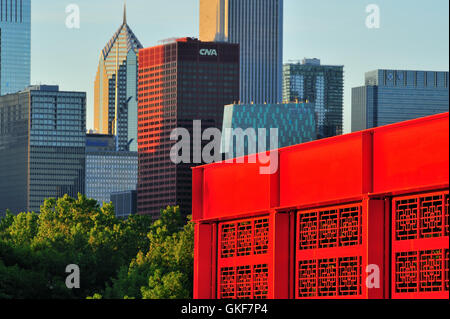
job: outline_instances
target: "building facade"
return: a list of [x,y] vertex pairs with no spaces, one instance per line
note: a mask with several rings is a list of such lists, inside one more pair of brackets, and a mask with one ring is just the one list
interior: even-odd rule
[[31,0],[2,0],[0,3],[0,95],[4,95],[18,92],[25,89],[30,83],[31,61]]
[[88,134],[86,138],[86,196],[96,200],[101,204],[105,202],[110,202],[111,194],[117,192],[132,190],[136,190],[138,169],[138,156],[137,152],[115,151],[115,137],[111,135]]
[[115,213],[117,218],[126,218],[137,213],[137,192],[134,190],[130,191],[118,192],[111,194],[111,201],[115,209]]
[[118,149],[124,151],[137,151],[137,73],[138,51],[143,47],[127,23],[125,7],[123,23],[101,52],[98,69],[96,76],[94,87],[94,129],[101,134],[111,134],[116,136]]
[[60,92],[58,86],[33,86],[21,92],[0,97],[0,212],[9,209],[14,213],[30,211],[38,212],[45,198],[54,197],[61,197],[66,194],[76,197],[78,193],[85,193],[85,170],[86,94],[81,92]]
[[343,134],[343,105],[344,83],[344,75],[343,66],[339,66],[321,65],[320,59],[304,59],[301,63],[285,64],[283,68],[283,102],[308,101],[315,104],[316,112],[317,138],[325,138]]
[[221,130],[222,126],[224,105],[236,102],[239,98],[239,45],[235,44],[204,42],[189,38],[183,38],[167,44],[140,50],[139,55],[139,96],[138,133],[139,155],[138,214],[150,214],[157,218],[161,210],[169,205],[180,205],[182,212],[189,213],[191,205],[191,166],[202,162],[192,158],[194,154],[201,154],[201,145],[192,145],[191,162],[175,165],[171,159],[171,150],[176,141],[170,139],[171,133],[175,128],[184,128],[193,133],[193,120],[202,120],[202,128],[214,127]]
[[376,70],[366,73],[364,86],[352,89],[352,130],[353,132],[431,115],[449,111],[449,72],[444,72],[424,71],[390,70]]
[[236,43],[240,45],[241,64],[240,69],[240,103],[280,103],[282,96],[282,69],[283,47],[283,0],[200,0],[200,41],[214,41]]
[[[231,105],[225,106],[224,112],[222,150],[226,155],[227,158],[234,158],[239,157],[312,141],[316,139],[315,108],[313,103],[289,103],[287,104],[259,104]],[[240,131],[231,132],[230,130],[242,129],[243,133],[248,129],[254,129],[244,134],[239,135]],[[262,142],[260,147],[260,137],[263,133],[266,140]],[[270,130],[274,128],[277,129],[276,137]],[[249,142],[252,142],[255,147],[254,149],[249,148]],[[259,130],[265,128],[265,132]]]

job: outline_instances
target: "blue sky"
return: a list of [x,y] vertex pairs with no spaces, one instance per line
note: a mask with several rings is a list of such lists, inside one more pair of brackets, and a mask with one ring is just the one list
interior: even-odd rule
[[[346,133],[350,130],[351,87],[363,85],[365,72],[379,68],[449,71],[449,0],[443,0],[301,0],[285,0],[284,27],[284,61],[299,60],[305,57],[321,58],[323,64],[345,65],[344,124]],[[32,0],[32,84],[59,84],[62,90],[86,91],[88,97],[87,114],[87,127],[92,128],[93,98],[93,87],[100,51],[122,23],[123,0]],[[128,23],[145,47],[156,45],[160,39],[189,36],[198,37],[199,0],[127,0]],[[80,29],[68,29],[65,25],[66,16],[65,9],[68,4],[77,4],[80,8]],[[365,25],[367,14],[364,9],[370,4],[377,4],[380,9],[381,24],[379,29],[368,29]]]

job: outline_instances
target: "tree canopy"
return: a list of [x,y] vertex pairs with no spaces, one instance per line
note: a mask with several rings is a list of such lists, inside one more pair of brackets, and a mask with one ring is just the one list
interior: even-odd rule
[[[178,207],[168,207],[161,212],[161,218],[154,222],[147,216],[134,215],[125,220],[116,219],[113,205],[105,203],[102,208],[96,201],[80,195],[75,199],[66,195],[62,198],[45,200],[39,213],[22,213],[14,216],[7,212],[6,216],[0,220],[0,298],[134,298],[190,298],[192,294],[193,250],[193,224],[182,217]],[[80,269],[80,289],[67,289],[65,282],[68,275],[65,271],[68,264],[78,265]]]

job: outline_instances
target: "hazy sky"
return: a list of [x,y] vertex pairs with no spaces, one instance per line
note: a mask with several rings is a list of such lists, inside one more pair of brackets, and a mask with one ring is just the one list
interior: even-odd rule
[[[449,71],[449,0],[284,0],[284,61],[299,60],[305,57],[321,58],[322,64],[344,65],[345,75],[344,117],[345,131],[350,131],[351,88],[363,85],[365,71],[382,68]],[[32,0],[32,84],[59,84],[61,90],[87,91],[87,127],[91,129],[93,121],[93,86],[101,50],[122,23],[123,0]],[[189,36],[198,37],[199,12],[199,0],[127,0],[128,23],[145,48],[157,44],[160,39]],[[70,4],[77,4],[80,9],[81,29],[68,29],[65,24],[66,18],[65,7]],[[365,24],[367,14],[365,10],[368,4],[377,4],[381,11],[381,24],[379,29],[368,29]]]

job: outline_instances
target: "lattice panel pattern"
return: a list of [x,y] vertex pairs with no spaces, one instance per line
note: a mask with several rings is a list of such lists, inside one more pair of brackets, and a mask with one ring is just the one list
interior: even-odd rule
[[356,296],[362,294],[362,257],[344,257],[342,258],[335,258],[316,260],[303,260],[298,262],[298,274],[297,278],[298,282],[297,298],[331,297],[344,296]]
[[361,213],[362,209],[360,205],[354,206],[347,206],[330,209],[311,211],[299,212],[298,217],[298,250],[304,250],[353,246],[362,244],[362,222]]
[[219,244],[217,288],[218,290],[218,298],[223,299],[265,299],[269,297],[269,277],[271,262],[270,234],[271,228],[270,216],[229,222],[219,223]]
[[269,269],[267,264],[260,264],[260,265],[232,267],[225,267],[220,270],[219,297],[221,299],[265,299],[268,297],[269,289]]
[[262,219],[247,220],[238,222],[221,224],[220,253],[221,258],[229,258],[256,255],[262,255],[268,253],[269,237],[269,218],[260,218]]
[[448,273],[449,269],[448,261],[449,251],[448,249],[439,249],[416,252],[405,252],[396,254],[395,267],[395,291],[398,293],[436,292],[443,291],[449,291]]
[[448,194],[431,194],[398,199],[394,200],[395,231],[395,240],[399,241],[404,240],[409,240],[440,237],[444,236],[448,236]]
[[[448,298],[449,285],[448,280],[449,267],[448,263],[449,245],[447,237],[449,236],[449,212],[448,205],[449,195],[448,191],[427,194],[423,194],[393,199],[393,237],[392,248],[393,294],[400,294],[393,296],[401,298],[410,293],[410,297],[419,298],[423,296],[441,298]],[[412,251],[408,247],[418,247]]]
[[[362,203],[337,206],[305,211],[299,211],[297,215],[297,243],[296,298],[316,298],[353,297],[362,295],[362,268],[363,218]],[[354,256],[344,257],[350,247],[353,251]],[[310,257],[319,253],[322,258],[312,259]]]

